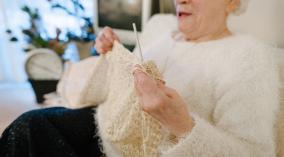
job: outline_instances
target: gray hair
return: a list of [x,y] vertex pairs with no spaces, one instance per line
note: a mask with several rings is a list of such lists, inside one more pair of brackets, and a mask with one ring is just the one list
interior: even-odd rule
[[236,10],[234,13],[235,15],[239,15],[245,12],[246,12],[248,5],[248,4],[250,0],[240,0],[240,5]]

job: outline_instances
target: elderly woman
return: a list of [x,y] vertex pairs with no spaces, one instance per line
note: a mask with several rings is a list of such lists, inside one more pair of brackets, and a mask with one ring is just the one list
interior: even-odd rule
[[[276,60],[271,52],[272,48],[249,36],[234,34],[227,28],[227,19],[230,14],[238,12],[245,8],[246,0],[175,0],[177,11],[178,30],[161,35],[157,41],[153,41],[144,51],[145,60],[154,60],[159,70],[163,72],[165,84],[155,80],[147,75],[140,66],[136,66],[134,73],[136,92],[143,110],[159,122],[164,130],[169,131],[171,136],[164,140],[159,146],[159,157],[208,157],[212,156],[237,157],[276,157],[276,148],[274,130],[275,118],[279,103],[279,79]],[[72,122],[84,128],[67,129],[66,123],[61,123],[59,118],[52,118],[55,114],[48,114],[43,111],[39,111],[23,115],[28,120],[31,114],[40,113],[38,117],[42,117],[46,114],[45,119],[51,122],[66,140],[71,143],[67,148],[64,138],[49,142],[61,156],[68,156],[62,149],[73,148],[69,156],[77,156],[71,153],[74,152],[79,156],[87,156],[92,143],[90,130],[95,128],[91,125],[93,120],[90,115],[90,108],[78,110],[60,109],[66,114],[73,115]],[[118,37],[111,28],[106,27],[97,38],[95,46],[99,53],[104,54],[110,51]],[[114,145],[103,139],[104,152],[110,157],[124,156]],[[13,124],[6,130],[2,138],[2,145],[11,142],[11,138],[15,137],[12,132],[23,123]],[[8,146],[30,148],[23,144],[26,139],[22,139],[19,143]],[[29,151],[36,152],[33,143],[24,143],[33,146]],[[36,136],[34,141],[44,150]],[[76,133],[76,129],[81,131],[82,140]],[[30,126],[32,131],[39,128]],[[24,138],[30,137],[23,133]],[[76,122],[81,118],[81,123]],[[55,146],[61,143],[61,147]],[[26,150],[21,153],[29,152]],[[39,122],[34,124],[43,124]]]

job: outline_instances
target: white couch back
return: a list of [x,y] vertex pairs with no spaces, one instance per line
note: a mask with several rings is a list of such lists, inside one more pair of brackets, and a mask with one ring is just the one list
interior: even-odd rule
[[275,43],[279,46],[283,48],[284,48],[284,0],[250,0],[250,2],[247,10],[248,11],[243,14],[239,16],[231,16],[228,23],[230,28],[234,31],[241,32],[249,33],[254,35],[268,42]]
[[[230,28],[234,31],[253,34],[254,35],[265,40],[267,42],[275,43],[280,47],[284,48],[284,0],[249,0],[249,5],[246,13],[245,13],[240,16],[231,16],[228,23]],[[167,3],[168,6],[171,6],[173,0],[163,0],[162,8],[164,3]],[[173,8],[170,10],[174,10]]]

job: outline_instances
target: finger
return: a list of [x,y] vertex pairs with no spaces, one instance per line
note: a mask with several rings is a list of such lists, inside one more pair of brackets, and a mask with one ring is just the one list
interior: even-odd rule
[[168,98],[173,98],[173,93],[170,92],[165,85],[165,81],[161,81],[157,80],[157,86],[162,94],[164,96]]
[[111,43],[113,43],[115,40],[115,38],[112,32],[111,31],[107,31],[104,33],[106,40],[107,40]]
[[144,83],[142,82],[145,82],[145,76],[143,75],[146,75],[143,71],[138,68],[137,68],[133,70],[133,76],[135,81],[134,81],[137,87],[142,86],[140,85]]
[[98,41],[96,41],[95,47],[97,52],[100,54],[103,54],[107,52],[107,50],[103,47],[102,42]]
[[97,38],[95,45],[96,50],[100,53],[105,53],[110,50],[111,50],[113,45],[111,45],[102,40],[102,38],[98,39]]
[[116,35],[110,27],[105,27],[104,30],[104,34],[107,40],[112,43],[114,42],[115,39],[116,41],[116,37],[118,39],[117,35]]
[[163,115],[166,111],[167,113],[167,105],[170,100],[169,99],[162,91],[158,90],[157,91],[157,92],[151,94],[147,93],[148,94],[143,95],[140,97],[142,102],[141,104],[144,111],[153,115]]
[[149,93],[150,94],[151,92],[152,94],[156,87],[157,88],[158,88],[154,80],[145,73],[139,70],[136,70],[134,73],[134,77],[136,80],[136,86],[139,91],[143,94]]
[[138,78],[136,77],[134,77],[134,84],[136,95],[139,97],[143,96],[142,95],[141,91],[139,90],[138,83]]
[[172,88],[168,87],[163,84],[160,84],[159,87],[164,93],[166,95],[171,98],[173,98],[177,96],[178,95],[177,91]]
[[115,40],[117,41],[120,42],[120,40],[118,36],[113,32],[114,41]]
[[108,38],[104,35],[102,35],[99,39],[100,42],[102,43],[103,47],[112,47],[113,46],[113,42],[107,39]]
[[112,36],[113,40],[116,40],[120,42],[119,38],[115,32],[114,32],[112,28],[108,27],[106,27],[107,31],[111,33],[111,38]]
[[141,65],[137,64],[133,66],[131,71],[134,76],[135,72],[145,72],[146,73],[144,69]]
[[137,64],[136,65],[135,63],[134,68],[138,68],[143,69],[143,67],[141,65]]
[[166,83],[164,80],[160,79],[156,79],[157,84],[160,88],[160,86],[164,86]]
[[96,50],[99,54],[104,53],[102,50],[101,45],[101,44],[98,38],[97,38],[95,42],[95,45],[94,46]]
[[139,96],[142,96],[141,85],[141,81],[139,77],[140,77],[140,73],[146,74],[145,73],[144,71],[143,71],[141,66],[139,65],[135,65],[132,70],[132,75],[133,73],[135,87],[136,91]]
[[100,46],[100,48],[96,48],[97,52],[100,54],[105,54],[109,51],[104,49],[103,50]]

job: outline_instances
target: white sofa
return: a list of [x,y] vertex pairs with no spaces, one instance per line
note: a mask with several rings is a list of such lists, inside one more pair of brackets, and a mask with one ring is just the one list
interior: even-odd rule
[[[265,41],[275,45],[280,48],[276,52],[279,56],[281,72],[281,77],[284,82],[284,48],[284,28],[284,20],[284,0],[252,0],[246,13],[240,16],[231,16],[228,23],[232,32],[238,32],[251,34]],[[79,94],[82,93],[88,88],[88,77],[91,76],[92,71],[87,69],[92,69],[92,67],[96,65],[96,57],[92,57],[75,64],[74,64],[67,70],[58,86],[58,92],[66,98],[58,102],[64,103],[66,107],[75,108],[87,106],[91,105],[90,102],[86,102],[84,98],[85,97]],[[155,15],[148,23],[145,28],[143,33],[140,37],[142,48],[154,39],[157,35],[166,31],[176,26],[176,21],[174,16],[170,15],[161,15]],[[277,137],[279,149],[278,157],[284,157],[284,150],[280,150],[284,148],[284,100],[281,104],[281,111],[278,118],[277,129]],[[284,87],[281,91],[281,100],[284,99]]]

